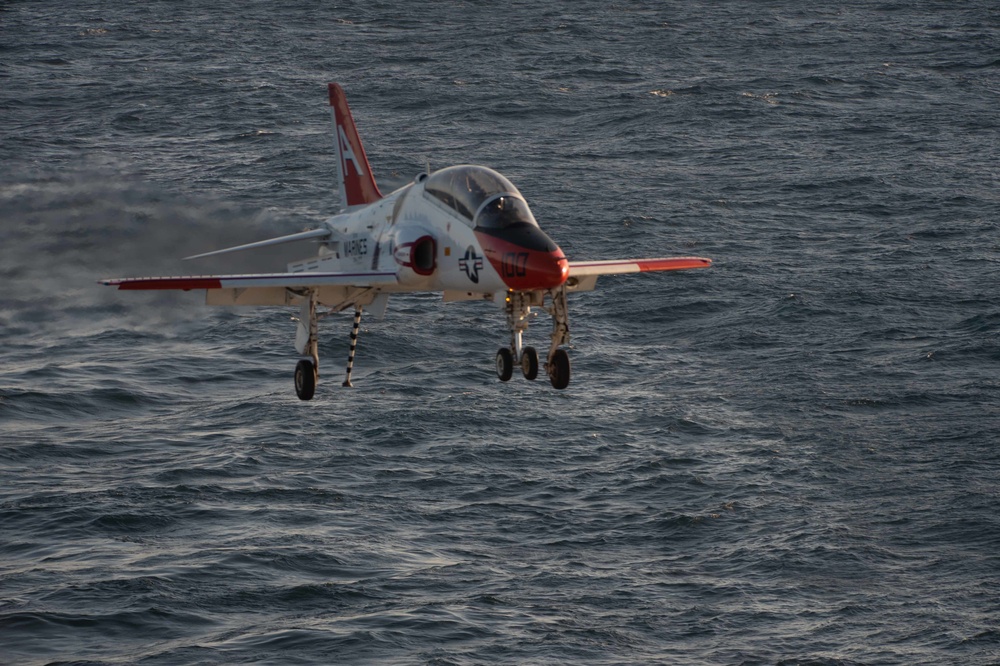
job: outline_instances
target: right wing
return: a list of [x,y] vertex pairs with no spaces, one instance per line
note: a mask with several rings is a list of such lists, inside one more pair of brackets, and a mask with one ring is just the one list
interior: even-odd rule
[[597,278],[602,275],[606,275],[645,272],[682,270],[709,267],[712,263],[711,259],[696,257],[672,257],[670,258],[658,258],[582,261],[570,262],[567,283],[568,291],[588,291],[595,289]]

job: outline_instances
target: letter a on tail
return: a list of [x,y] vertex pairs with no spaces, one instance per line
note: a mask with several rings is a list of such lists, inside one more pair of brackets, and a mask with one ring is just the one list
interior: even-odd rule
[[341,199],[345,208],[368,204],[380,200],[382,196],[374,179],[343,90],[338,84],[329,83],[329,98],[334,126],[334,140],[337,158],[338,182]]

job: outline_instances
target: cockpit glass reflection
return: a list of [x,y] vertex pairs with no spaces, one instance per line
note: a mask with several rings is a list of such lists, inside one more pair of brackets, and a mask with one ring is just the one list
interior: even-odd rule
[[497,204],[500,210],[492,211],[486,224],[506,224],[505,220],[521,220],[534,224],[534,220],[516,187],[502,175],[488,168],[474,165],[461,165],[440,170],[429,176],[424,183],[425,192],[455,211],[471,225],[477,213],[486,201],[492,207],[499,194],[503,200]]
[[500,229],[509,227],[518,224],[524,224],[537,225],[527,205],[522,199],[509,195],[501,195],[487,202],[480,210],[475,220],[475,226],[479,228]]

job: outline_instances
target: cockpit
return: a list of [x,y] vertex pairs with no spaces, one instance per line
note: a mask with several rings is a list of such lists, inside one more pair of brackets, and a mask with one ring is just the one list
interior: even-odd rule
[[474,228],[499,229],[526,223],[537,227],[537,223],[522,196],[515,186],[502,175],[486,167],[471,165],[460,165],[439,170],[428,177],[424,182],[425,192],[453,210]]

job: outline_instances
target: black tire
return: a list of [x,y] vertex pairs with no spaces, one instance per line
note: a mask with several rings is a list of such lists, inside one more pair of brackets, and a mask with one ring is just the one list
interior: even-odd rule
[[557,389],[564,389],[568,386],[570,379],[570,361],[567,352],[563,349],[557,349],[549,360],[548,367],[548,373],[552,386]]
[[298,362],[295,371],[295,387],[297,395],[300,400],[307,401],[312,399],[314,395],[317,382],[317,370],[311,361],[303,359]]
[[537,378],[539,366],[539,359],[537,351],[532,347],[528,346],[523,349],[520,364],[523,375],[528,380],[534,380]]
[[498,350],[496,357],[496,370],[498,378],[502,381],[506,382],[512,377],[513,371],[513,355],[510,349],[506,348],[502,348]]

